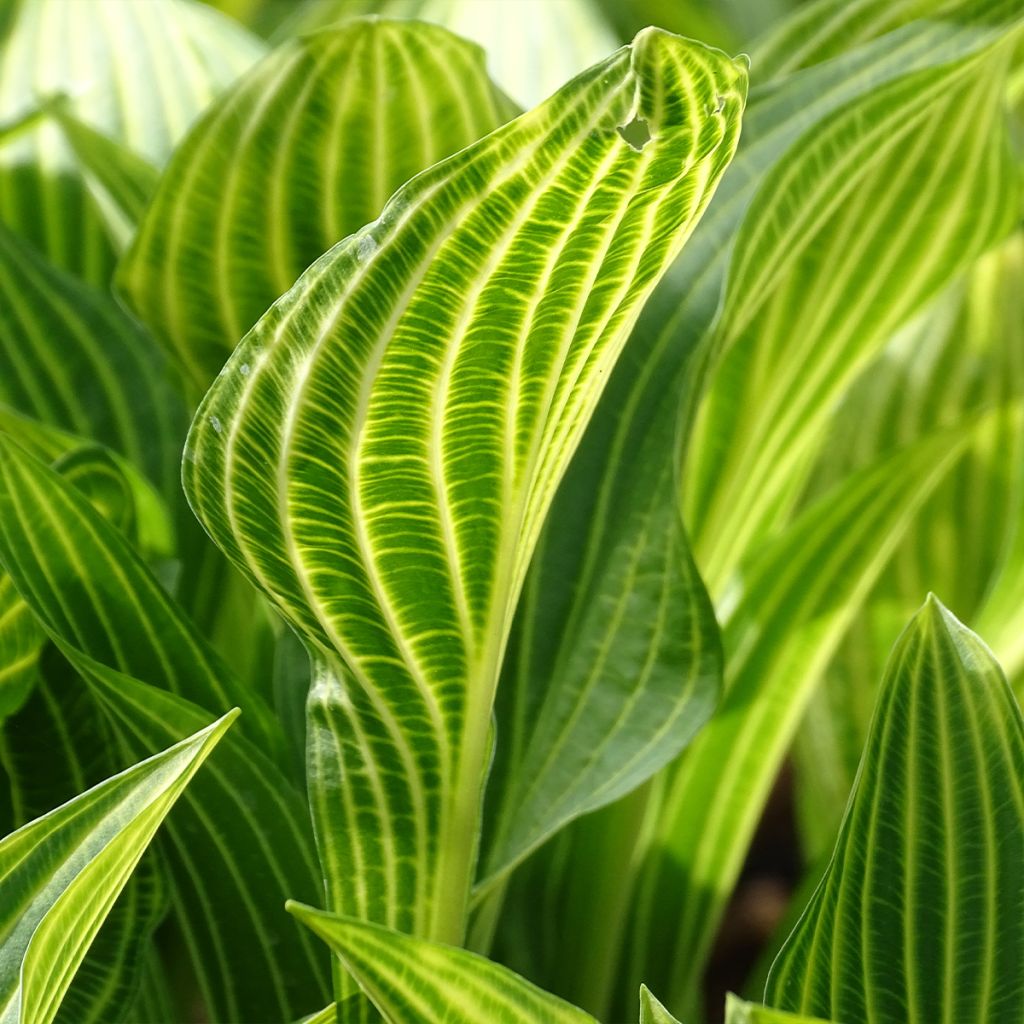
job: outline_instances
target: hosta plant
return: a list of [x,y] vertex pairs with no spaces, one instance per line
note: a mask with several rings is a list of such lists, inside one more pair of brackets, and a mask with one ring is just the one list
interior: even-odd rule
[[[0,820],[0,1021],[495,1024],[830,1024],[1024,1022],[1024,495],[1024,240],[1021,223],[1024,14],[1018,0],[777,0],[770,4],[579,0],[221,0],[0,0]],[[769,908],[748,899],[764,852],[788,865]],[[754,956],[729,952],[755,915]]]

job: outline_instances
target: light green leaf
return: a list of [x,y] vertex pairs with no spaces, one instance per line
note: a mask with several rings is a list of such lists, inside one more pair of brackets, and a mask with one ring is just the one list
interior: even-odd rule
[[1008,233],[1019,213],[1018,172],[1009,144],[1003,99],[1010,46],[999,44],[965,60],[910,74],[841,110],[767,177],[736,242],[716,343],[726,349],[698,419],[687,469],[687,513],[699,565],[716,600],[721,599],[740,558],[784,522],[807,479],[835,402],[891,335],[983,251]]
[[726,1010],[726,1024],[834,1024],[820,1018],[801,1015],[795,1015],[743,1000],[730,993],[727,997]]
[[640,1024],[682,1024],[669,1013],[665,1008],[653,995],[645,985],[641,985],[640,992]]
[[844,55],[856,47],[891,32],[915,20],[942,13],[950,14],[957,6],[944,0],[818,0],[804,4],[752,48],[752,60],[759,73],[759,81],[765,82],[780,78],[816,64]]
[[[634,485],[659,465],[671,479],[681,461],[680,438],[686,438],[687,397],[700,383],[733,237],[748,215],[757,188],[772,168],[794,157],[806,133],[834,118],[846,105],[912,71],[953,61],[992,45],[1018,10],[1000,0],[980,6],[972,1],[955,12],[955,19],[916,24],[753,96],[745,118],[739,153],[694,235],[646,307],[610,381],[554,505],[526,586],[510,664],[529,665],[529,670],[503,678],[498,701],[498,772],[502,755],[500,736],[514,733],[516,715],[505,715],[513,681],[528,694],[526,708],[541,706],[564,681],[552,670],[554,641],[568,632],[567,646],[579,640],[572,631],[581,601],[613,607],[622,600],[622,579],[601,569],[610,554],[637,541],[622,526],[644,520],[634,509],[643,508],[648,522],[674,522],[660,507],[664,494]],[[613,996],[612,1019],[626,1019],[633,1012],[637,987],[644,979],[670,990],[668,975],[645,973],[644,963],[662,962],[657,946],[643,956],[626,984],[616,987],[616,959],[641,939],[629,938],[619,947],[611,937],[619,932],[612,908],[635,906],[628,889],[643,855],[626,842],[601,844],[603,863],[591,854],[597,825],[573,838],[571,851],[562,851],[566,876],[579,891],[578,915],[560,901],[558,914],[547,913],[557,882],[540,883],[541,899],[513,911],[521,941],[503,941],[504,921],[497,932],[504,963],[529,944],[529,976],[603,1017],[608,993]],[[644,888],[641,915],[647,906],[678,907],[680,881],[666,877],[666,890]],[[594,933],[600,928],[602,956],[599,964],[566,936]],[[609,812],[613,822],[642,820],[649,794],[640,792],[633,812]],[[641,851],[650,836],[660,834],[652,816],[646,827],[635,823],[631,834]],[[588,879],[596,890],[617,892],[612,907],[586,900]],[[671,959],[671,969],[700,971],[688,953]],[[679,565],[667,561],[663,575],[645,585],[663,586],[669,572],[679,574]],[[674,932],[678,916],[670,911],[663,926]],[[648,635],[648,621],[638,620],[632,628]],[[663,671],[681,670],[667,658],[659,667]],[[535,725],[529,710],[519,720]]]
[[65,103],[59,102],[53,105],[52,113],[72,150],[98,209],[105,219],[109,236],[118,254],[126,248],[156,187],[159,176],[157,168],[125,145],[95,129],[69,112]]
[[[45,814],[120,771],[126,764],[119,756],[103,721],[103,713],[93,696],[58,654],[49,648],[39,660],[33,692],[20,710],[6,721],[0,734],[0,760],[11,803],[11,819],[0,824],[2,834]],[[103,922],[63,998],[56,1020],[60,1024],[104,1024],[125,1018],[141,977],[143,960],[153,955],[152,931],[167,916],[168,890],[155,854],[146,853]]]
[[54,1019],[63,995],[102,922],[168,811],[233,719],[237,710],[174,746],[103,783],[0,841],[0,1003],[1,1019],[12,1024],[46,1024]]
[[489,83],[480,50],[434,26],[359,19],[346,26],[293,40],[275,50],[211,108],[174,156],[118,276],[119,286],[140,316],[160,334],[198,388],[205,389],[243,335],[317,257],[378,215],[386,199],[407,179],[476,140],[515,114],[515,107]]
[[[311,694],[312,794],[331,906],[429,937],[461,941],[476,849],[481,784],[491,748],[490,719],[498,671],[518,592],[548,505],[640,305],[692,229],[733,152],[745,88],[745,69],[718,52],[653,29],[566,86],[549,101],[414,179],[393,197],[378,220],[320,259],[242,342],[204,401],[193,425],[185,462],[186,491],[198,516],[221,547],[268,593],[318,654]],[[652,139],[637,151],[616,130],[635,119],[646,120]]]
[[[236,24],[202,4],[186,0],[146,0],[142,3],[99,0],[73,4],[62,0],[31,0],[20,5],[16,20],[0,49],[0,123],[11,121],[56,96],[67,96],[73,116],[159,167],[199,112],[262,52],[261,44]],[[0,147],[0,220],[29,241],[51,261],[97,285],[108,284],[116,252],[103,211],[94,203],[88,179],[61,129],[51,118],[43,118],[28,131]]]
[[984,643],[931,596],[893,648],[857,778],[829,867],[805,914],[771,970],[765,1001],[784,1009],[854,1021],[987,1022],[1024,1020],[1024,978],[1018,968],[1024,958],[1024,881],[1020,856],[1024,843],[1024,719],[999,666]]
[[[485,5],[473,0],[369,0],[361,4],[352,0],[308,0],[298,5],[276,35],[293,35],[330,25],[356,14],[372,12],[384,17],[409,19],[435,23],[478,44],[486,52],[488,70],[498,85],[526,107],[538,103],[571,78],[612,51],[621,41],[609,27],[598,5],[587,0],[489,0]],[[650,19],[640,24],[660,23]]]
[[[180,449],[187,422],[183,403],[167,362],[152,339],[104,293],[81,282],[46,262],[27,244],[0,224],[0,403],[15,412],[110,447],[134,464],[167,496],[178,491]],[[3,427],[17,431],[15,424],[6,421]]]
[[742,598],[724,624],[727,672],[723,703],[667,780],[660,805],[650,813],[656,824],[634,902],[633,929],[627,944],[632,980],[644,973],[667,995],[671,1007],[686,1007],[694,998],[700,975],[765,802],[813,688],[856,611],[919,508],[961,454],[967,438],[960,432],[934,436],[854,475],[817,502],[744,568]]
[[973,435],[964,459],[929,499],[858,616],[812,702],[797,745],[798,789],[802,842],[813,858],[831,850],[860,757],[891,639],[911,615],[928,587],[941,591],[960,617],[985,631],[1013,681],[1014,649],[1021,631],[1021,606],[1012,596],[1019,583],[1020,552],[1014,554],[1012,538],[1021,521],[1024,490],[1024,323],[1019,314],[1019,295],[1024,282],[1024,235],[1019,232],[983,257],[916,321],[892,340],[851,389],[835,417],[813,484],[818,491],[872,457],[939,426],[950,426],[985,409],[997,409]]
[[288,910],[328,943],[383,1015],[387,1024],[479,1024],[485,1020],[490,1024],[596,1024],[593,1017],[539,989],[511,971],[480,956],[458,948],[416,939],[377,925],[326,913],[289,901]]

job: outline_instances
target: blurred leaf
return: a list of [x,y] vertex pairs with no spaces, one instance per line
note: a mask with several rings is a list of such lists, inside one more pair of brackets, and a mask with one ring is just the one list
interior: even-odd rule
[[166,496],[178,491],[180,450],[187,422],[184,407],[165,359],[153,342],[108,296],[49,265],[28,245],[0,224],[0,402],[17,412],[92,441],[103,443],[133,462]]
[[662,26],[660,21],[646,20],[631,33],[619,38],[607,22],[599,5],[589,0],[489,0],[377,0],[308,0],[297,5],[277,31],[282,36],[302,34],[360,14],[376,14],[387,18],[410,19],[435,23],[481,46],[486,56],[488,72],[503,90],[524,106],[533,106],[649,24]]
[[660,1002],[656,999],[645,985],[641,985],[640,992],[640,1024],[681,1024],[678,1020],[670,1014]]
[[490,1024],[597,1024],[594,1018],[539,989],[507,969],[466,950],[416,939],[377,925],[333,915],[290,901],[287,908],[331,947],[390,1024],[478,1024],[485,1020]]
[[979,1022],[1024,1020],[1024,977],[1018,967],[1024,958],[1024,876],[1020,870],[1024,833],[1024,719],[1001,670],[984,643],[931,597],[897,642],[889,663],[857,778],[829,868],[802,919],[771,970],[766,991],[766,1002],[784,1009],[832,1016],[841,1020],[901,1020]]
[[0,1003],[4,1018],[27,1024],[46,1024],[54,1019],[63,995],[104,918],[163,819],[237,713],[227,715],[178,744],[94,788],[0,841],[0,935],[0,961],[6,965],[0,976]]
[[820,1018],[801,1015],[795,1015],[750,1002],[743,1001],[730,993],[727,998],[726,1015],[726,1024],[833,1024]]
[[[193,0],[146,0],[140,3],[109,0],[69,3],[64,0],[33,0],[21,4],[13,27],[0,47],[0,124],[59,96],[67,96],[73,116],[155,166],[160,166],[196,115],[261,52],[261,44],[236,24]],[[97,285],[106,286],[113,268],[116,248],[103,213],[92,198],[89,182],[63,132],[51,118],[43,118],[28,132],[0,147],[0,220],[31,243],[51,261]]]

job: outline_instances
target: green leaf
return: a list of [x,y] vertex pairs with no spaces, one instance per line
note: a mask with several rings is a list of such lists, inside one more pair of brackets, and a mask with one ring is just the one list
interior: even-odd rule
[[694,998],[701,972],[764,805],[811,693],[854,614],[919,508],[962,453],[967,437],[961,431],[940,433],[854,475],[819,500],[745,566],[743,594],[723,626],[727,658],[726,693],[721,706],[666,781],[660,805],[651,812],[654,834],[645,852],[627,947],[632,981],[644,974],[668,996],[671,1007],[686,1007]]
[[467,950],[416,939],[377,925],[324,912],[289,901],[288,910],[327,943],[382,1013],[387,1024],[478,1024],[485,1020],[492,1024],[596,1024],[593,1017],[539,989],[511,971]]
[[851,1021],[875,1020],[979,1022],[1024,1020],[1024,978],[1018,968],[1024,958],[1024,880],[1020,868],[1024,826],[1024,719],[999,666],[984,643],[931,596],[897,642],[891,656],[857,778],[830,865],[805,914],[774,964],[767,984],[766,1001],[779,1008]]
[[[423,935],[461,941],[477,842],[480,790],[491,748],[490,718],[498,672],[518,592],[547,508],[636,313],[704,209],[734,149],[745,88],[745,69],[718,52],[653,29],[565,87],[544,104],[425,172],[397,192],[376,222],[331,250],[268,313],[237,349],[197,413],[186,452],[185,487],[197,515],[221,547],[269,594],[318,655],[311,695],[311,793],[332,907]],[[616,131],[634,119],[646,120],[652,139],[638,151]]]
[[[680,439],[686,436],[688,395],[699,391],[734,236],[749,217],[756,190],[772,169],[797,158],[807,135],[855,101],[913,71],[945,64],[982,51],[1000,38],[1019,9],[1003,1],[979,4],[972,1],[950,10],[950,17],[904,27],[837,60],[811,68],[777,86],[755,91],[745,116],[740,151],[694,235],[647,305],[609,383],[553,507],[531,573],[540,575],[526,584],[523,608],[539,595],[511,638],[526,651],[509,656],[531,669],[520,673],[522,684],[540,703],[562,684],[548,650],[572,626],[578,603],[614,605],[622,599],[621,579],[608,572],[609,589],[602,586],[602,566],[608,555],[635,541],[620,527],[643,519],[623,513],[642,505],[653,522],[663,495],[634,485],[658,464],[671,476],[681,462]],[[596,968],[587,952],[567,936],[593,933],[600,918],[602,937],[615,926],[607,910],[597,911],[582,882],[579,919],[561,904],[559,914],[544,916],[557,882],[543,883],[544,899],[514,912],[517,921],[538,908],[532,920],[523,923],[519,944],[501,942],[502,959],[529,943],[546,946],[540,956],[530,952],[532,978],[571,997],[599,1017],[605,1014],[600,993],[614,985],[617,950],[613,948],[608,963]],[[636,901],[623,891],[633,880],[646,842],[671,843],[666,829],[636,827],[633,834],[640,852],[621,842],[620,858],[598,863],[591,853],[593,830],[583,830],[565,855],[567,877],[592,880],[596,889],[618,891],[617,905],[645,907],[678,907],[680,879],[667,870],[664,890],[644,882]],[[671,990],[668,975],[644,973],[644,963],[663,962],[657,942],[616,992],[612,1019],[625,1019],[632,1013],[637,986],[642,979]],[[497,736],[508,735],[513,727],[501,717],[512,689],[506,676],[499,691]],[[673,971],[699,971],[689,952],[670,958]],[[642,791],[635,796],[641,811],[611,817],[637,819],[650,795]],[[550,959],[550,973],[533,974],[533,964]],[[674,932],[677,914],[669,911],[663,926]],[[622,945],[627,952],[641,939],[630,936]],[[640,619],[632,628],[648,633],[648,623]],[[598,997],[586,987],[600,977]],[[529,712],[521,719],[534,725]]]
[[[61,0],[35,0],[21,4],[14,25],[0,46],[0,123],[13,120],[54,97],[67,96],[74,117],[156,166],[161,166],[194,117],[261,52],[261,44],[238,25],[193,0],[147,0],[142,4],[105,0],[69,4]],[[90,189],[90,173],[81,167],[61,128],[48,116],[0,147],[0,220],[59,266],[99,286],[108,284],[115,260],[116,244],[109,232],[105,212],[97,206]]]
[[[520,103],[529,106],[539,103],[560,86],[615,48],[620,41],[603,17],[599,6],[587,0],[560,0],[555,4],[542,0],[491,0],[483,7],[475,0],[373,0],[360,5],[352,0],[309,0],[297,6],[275,35],[296,35],[327,26],[358,13],[373,13],[384,17],[409,18],[436,23],[478,44],[486,53],[490,74],[499,85]],[[636,27],[662,22],[650,18]]]
[[0,435],[0,561],[47,631],[71,638],[88,655],[123,672],[185,696],[201,706],[216,709],[242,704],[250,711],[244,730],[273,750],[280,747],[280,735],[267,710],[244,689],[201,638],[123,536],[69,482],[31,456],[10,439]]
[[[51,647],[39,658],[32,694],[17,713],[4,722],[0,738],[0,759],[5,783],[9,786],[12,818],[0,825],[0,832],[12,831],[119,772],[126,763],[119,758],[95,698]],[[152,934],[168,910],[168,891],[155,854],[147,852],[111,908],[65,994],[56,1019],[59,1024],[98,1024],[125,1019],[142,974],[142,962],[152,954]]]
[[302,37],[277,48],[210,109],[173,157],[134,243],[119,269],[118,284],[134,308],[162,337],[196,386],[204,390],[241,338],[280,294],[323,252],[379,215],[386,198],[421,170],[473,142],[515,114],[514,106],[489,83],[480,50],[436,27],[412,23],[358,20],[340,28]]
[[801,1015],[795,1015],[743,1000],[730,993],[727,997],[726,1010],[726,1024],[833,1024],[820,1018]]
[[105,294],[52,267],[29,246],[0,223],[0,402],[10,410],[95,442],[103,443],[129,460],[166,495],[177,493],[181,444],[187,423],[184,406],[167,362],[152,339]]
[[75,156],[100,213],[104,216],[110,238],[119,253],[126,248],[155,190],[159,176],[157,168],[123,144],[91,127],[68,111],[65,103],[55,103],[52,112]]
[[640,1024],[682,1024],[669,1013],[665,1008],[653,995],[645,985],[641,985],[640,992]]
[[927,588],[937,589],[964,620],[985,633],[1013,682],[1020,633],[1019,570],[1024,552],[1014,549],[1013,538],[1021,522],[1024,491],[1024,324],[1019,315],[1019,295],[1024,279],[1024,236],[1019,232],[978,260],[964,279],[956,281],[923,315],[896,336],[850,390],[835,417],[812,487],[819,491],[878,453],[908,442],[939,425],[947,427],[987,409],[996,409],[982,429],[974,430],[964,459],[928,500],[858,616],[812,702],[797,745],[798,789],[802,844],[813,858],[830,852],[862,750],[891,638],[913,613]]
[[784,520],[797,499],[821,445],[835,402],[891,335],[983,251],[1008,233],[1019,213],[1018,172],[1008,141],[1003,95],[1011,46],[1001,43],[961,61],[909,74],[846,107],[812,134],[764,182],[736,243],[715,344],[726,349],[697,422],[687,469],[687,522],[692,526],[697,560],[713,595],[720,600],[740,559]]
[[[0,439],[0,560],[54,642],[96,692],[128,759],[190,729],[235,694],[249,711],[247,735],[258,740],[261,751],[240,736],[231,736],[197,789],[186,794],[178,820],[169,824],[168,839],[174,915],[186,938],[189,957],[212,1018],[223,1021],[256,1019],[273,1007],[273,1014],[287,1020],[326,1000],[326,966],[282,911],[284,898],[302,892],[313,898],[320,889],[307,813],[302,797],[272,757],[284,758],[279,729],[262,701],[232,678],[120,535],[69,484],[8,440]],[[250,965],[253,975],[241,978],[226,963],[227,949]],[[145,685],[131,676],[147,678],[165,689]]]
[[0,572],[0,722],[18,710],[30,693],[35,680],[36,661],[44,640],[44,633],[7,574]]
[[0,841],[0,1006],[4,1020],[24,1024],[46,1024],[55,1018],[61,999],[104,918],[172,805],[234,718],[237,710],[174,746],[103,783]]

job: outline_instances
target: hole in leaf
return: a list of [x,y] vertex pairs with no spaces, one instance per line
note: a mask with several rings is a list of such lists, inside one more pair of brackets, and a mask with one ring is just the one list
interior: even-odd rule
[[618,126],[616,130],[625,142],[637,151],[642,151],[646,144],[651,141],[652,137],[648,124],[644,119],[636,117],[626,124]]

